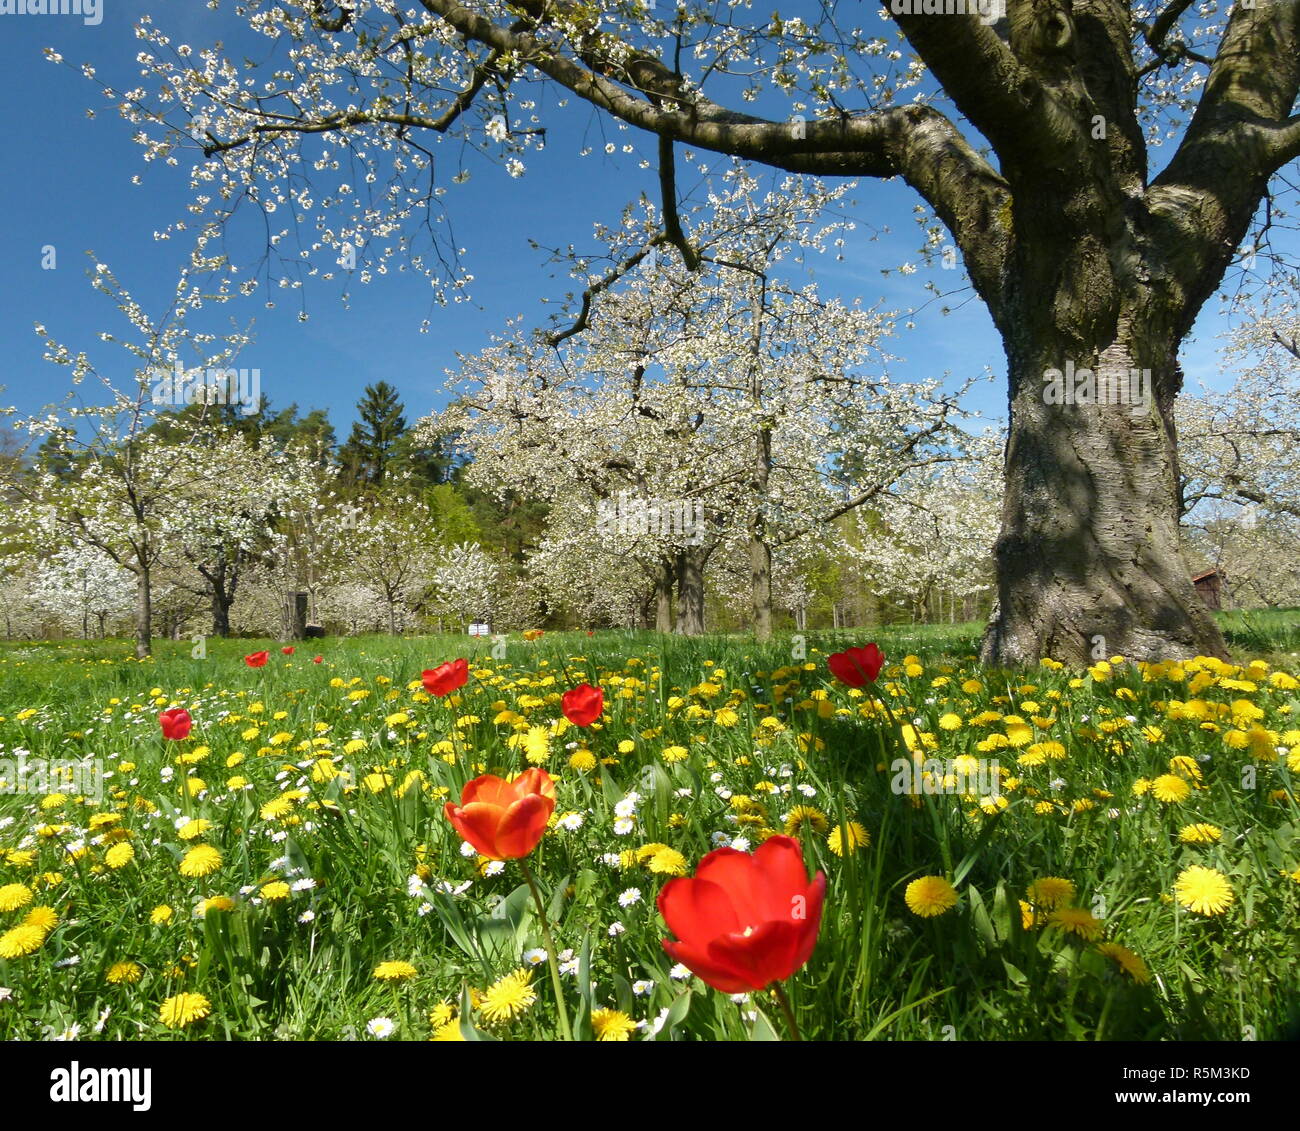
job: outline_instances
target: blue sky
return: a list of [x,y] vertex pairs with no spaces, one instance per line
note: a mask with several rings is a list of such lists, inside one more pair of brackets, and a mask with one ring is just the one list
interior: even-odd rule
[[[178,41],[243,46],[239,20],[228,9],[215,14],[197,0],[161,4],[154,0],[104,0],[102,24],[87,27],[75,16],[0,16],[0,148],[8,170],[0,185],[0,344],[4,349],[0,402],[31,412],[66,392],[67,373],[45,362],[32,324],[40,320],[69,348],[116,361],[95,335],[127,326],[110,301],[90,288],[85,274],[91,249],[150,312],[162,312],[172,292],[183,241],[156,242],[153,232],[184,216],[186,171],[144,164],[130,126],[77,70],[45,61],[42,49],[51,45],[70,63],[91,62],[104,81],[119,88],[139,82],[133,21],[146,10]],[[475,280],[472,306],[430,307],[427,286],[408,275],[391,275],[355,288],[345,309],[337,282],[308,282],[303,293],[310,321],[299,322],[297,295],[278,291],[276,310],[264,309],[266,294],[224,307],[216,327],[253,320],[254,339],[239,364],[260,369],[262,389],[276,407],[327,408],[342,439],[363,386],[383,378],[401,390],[411,420],[445,403],[444,370],[455,365],[457,352],[475,352],[512,316],[543,320],[542,297],[559,298],[568,286],[529,244],[590,246],[593,221],[615,222],[623,204],[655,186],[634,157],[576,156],[582,145],[645,140],[614,132],[601,116],[584,108],[550,116],[546,150],[528,157],[529,174],[517,181],[485,161],[473,166],[473,190],[457,197],[451,215]],[[814,263],[822,291],[902,310],[927,302],[926,273],[881,275],[902,262],[917,262],[921,234],[912,217],[917,196],[901,183],[863,182],[855,193],[859,229],[841,264],[826,256]],[[934,302],[889,344],[897,379],[978,375],[989,366],[1000,380],[982,386],[970,404],[990,417],[1005,415],[1002,349],[983,305],[967,292],[959,310],[944,317]],[[1212,299],[1183,355],[1188,381],[1222,384],[1215,337],[1224,327]],[[42,247],[57,249],[57,270],[42,270]],[[952,273],[935,271],[939,285],[951,285]],[[427,316],[432,330],[418,332]]]

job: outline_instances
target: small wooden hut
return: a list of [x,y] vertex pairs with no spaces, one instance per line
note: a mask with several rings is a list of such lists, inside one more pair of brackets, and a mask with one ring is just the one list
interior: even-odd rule
[[1210,609],[1217,610],[1221,608],[1223,583],[1225,579],[1223,574],[1217,569],[1211,568],[1193,576],[1192,581],[1201,598]]

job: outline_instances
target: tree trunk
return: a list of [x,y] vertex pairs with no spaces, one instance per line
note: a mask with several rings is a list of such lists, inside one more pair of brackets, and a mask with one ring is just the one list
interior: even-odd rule
[[673,562],[665,559],[658,564],[654,577],[655,623],[655,630],[660,633],[670,633],[673,629],[672,611],[673,577]]
[[704,631],[704,567],[708,554],[697,547],[688,547],[679,551],[677,561],[678,606],[676,632],[683,635],[701,635]]
[[230,636],[230,607],[232,603],[222,588],[213,586],[211,605],[212,625],[212,633],[215,637],[224,638]]
[[[1151,329],[1153,302],[1145,312],[1123,309],[1100,343],[1079,345],[1081,334],[1041,325],[1008,342],[1011,424],[1005,456],[1006,493],[996,549],[997,597],[983,642],[982,659],[999,665],[1032,664],[1046,655],[1077,666],[1116,653],[1137,661],[1227,654],[1222,634],[1191,582],[1179,545],[1178,474],[1172,403],[1182,383],[1176,360],[1176,337]],[[1068,362],[1074,366],[1073,403],[1053,403],[1070,387]],[[1085,368],[1094,374],[1093,403],[1087,403]],[[1080,321],[1080,303],[1069,312]]]
[[233,604],[238,581],[238,566],[230,562],[223,547],[218,549],[215,563],[208,567],[198,561],[195,566],[207,582],[211,597],[212,635],[219,638],[230,636],[230,610]]
[[751,573],[752,611],[753,632],[757,641],[768,641],[772,636],[772,547],[759,532],[751,536],[749,543],[749,553]]
[[303,640],[306,634],[307,596],[305,592],[289,590],[282,594],[282,614],[281,641]]
[[151,572],[147,567],[138,566],[136,571],[135,650],[136,658],[142,660],[151,655],[152,615]]

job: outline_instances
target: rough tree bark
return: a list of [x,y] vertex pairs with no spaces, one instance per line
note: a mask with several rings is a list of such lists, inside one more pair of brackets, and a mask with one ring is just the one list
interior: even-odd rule
[[761,529],[751,534],[749,545],[752,603],[751,615],[753,633],[758,641],[768,641],[772,636],[772,550]]
[[704,609],[705,603],[704,580],[704,569],[710,552],[707,548],[690,546],[679,550],[677,557],[677,570],[678,602],[676,632],[682,635],[701,635],[704,631]]
[[136,569],[135,652],[137,660],[142,660],[151,655],[152,613],[151,571],[147,565],[138,564]]
[[195,561],[194,566],[208,584],[212,622],[212,634],[220,639],[230,636],[230,613],[236,594],[239,578],[239,567],[230,560],[222,549],[212,564]]
[[656,563],[654,579],[655,631],[667,634],[673,630],[672,603],[674,578],[674,564],[672,560],[665,558]]

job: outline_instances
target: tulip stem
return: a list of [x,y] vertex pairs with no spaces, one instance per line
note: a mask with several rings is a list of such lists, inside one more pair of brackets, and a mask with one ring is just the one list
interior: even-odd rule
[[546,911],[539,889],[525,859],[520,857],[520,864],[535,903],[546,948],[549,968],[556,997],[560,1028],[562,1038],[567,1041],[573,1040],[564,999],[564,992],[559,970],[556,945],[548,923]]
[[773,991],[779,1003],[791,1033],[791,1041],[802,1041],[793,1010],[783,987],[778,983],[773,986]]

